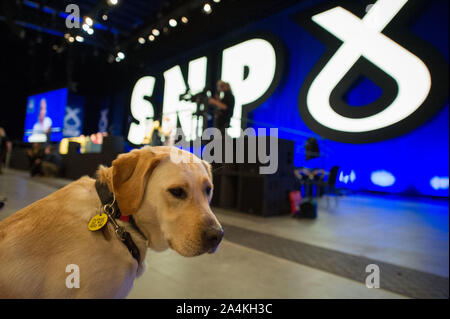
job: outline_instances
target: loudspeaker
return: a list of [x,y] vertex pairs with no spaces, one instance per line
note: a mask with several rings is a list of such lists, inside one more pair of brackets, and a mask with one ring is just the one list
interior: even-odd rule
[[[274,160],[278,161],[278,167],[275,175],[284,176],[293,174],[294,162],[295,143],[293,141],[267,136],[259,136],[258,139],[266,139],[265,142],[265,148],[260,150],[260,144],[258,140],[256,144],[256,163],[249,163],[250,159],[248,155],[248,138],[245,136],[241,142],[245,145],[244,163],[239,163],[239,171],[244,174],[260,175],[260,167],[268,166],[271,163],[262,163],[258,155],[260,151],[270,158],[270,162]],[[271,148],[271,144],[277,143],[277,150]],[[275,157],[272,153],[276,151]]]
[[[243,212],[265,216],[286,214],[290,213],[290,209],[289,192],[295,188],[295,178],[293,174],[294,142],[267,136],[258,138],[265,139],[264,154],[269,157],[270,163],[262,163],[258,158],[258,150],[260,143],[256,140],[256,145],[249,150],[249,138],[246,136],[238,140],[233,140],[234,157],[235,161],[238,157],[244,157],[244,163],[228,164],[213,164],[214,185],[215,187],[212,205],[218,207],[236,209]],[[260,167],[270,165],[274,165],[273,161],[278,161],[277,170],[274,174],[266,175],[260,175]],[[249,152],[256,157],[256,163],[249,163]],[[277,143],[277,149],[271,149],[272,143]],[[238,151],[243,153],[237,154]]]
[[276,175],[266,175],[244,176],[240,175],[239,180],[240,178],[239,189],[238,210],[244,212],[264,216],[268,216],[288,214],[290,213],[290,208],[289,193],[292,189],[294,181],[295,183],[294,177],[280,177]]
[[236,209],[237,207],[238,194],[237,190],[238,190],[239,177],[236,175],[214,175],[213,181],[214,185],[214,191],[212,200],[211,205],[216,207],[232,209]]

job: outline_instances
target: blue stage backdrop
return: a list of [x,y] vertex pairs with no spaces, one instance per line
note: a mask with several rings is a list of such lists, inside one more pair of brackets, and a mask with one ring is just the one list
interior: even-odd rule
[[[279,39],[285,49],[282,73],[277,86],[265,100],[248,113],[248,127],[279,127],[279,137],[296,141],[295,166],[328,168],[340,166],[338,185],[350,189],[449,197],[449,121],[448,84],[449,36],[449,4],[448,0],[424,1],[396,1],[405,6],[388,17],[384,14],[377,16],[368,6],[376,2],[379,10],[382,2],[388,8],[394,1],[326,1],[310,0],[242,29],[212,43],[151,67],[148,76],[163,72],[177,64],[184,65],[189,61],[215,49],[221,50],[240,39],[249,39],[254,34],[269,33]],[[429,93],[416,111],[388,127],[361,133],[339,131],[318,123],[307,106],[307,92],[311,93],[312,82],[331,60],[353,46],[362,52],[361,57],[339,82],[334,84],[335,89],[329,96],[329,101],[316,91],[315,99],[324,101],[346,118],[360,119],[377,115],[402,98],[406,102],[405,85],[416,84],[419,92],[426,84],[428,74],[431,82]],[[401,69],[397,75],[389,73],[389,66],[383,67],[383,61],[392,68],[409,61],[417,67],[419,58],[429,71],[419,76],[400,79]],[[305,160],[304,147],[307,137],[317,137],[323,157],[310,162]],[[367,31],[367,39],[361,38],[359,43],[344,40],[363,34]],[[321,15],[314,22],[312,17],[342,5],[343,10],[334,10],[327,15]],[[370,11],[373,19],[364,25],[360,23]],[[152,98],[161,100],[161,93],[155,92]],[[209,79],[210,85],[221,75],[217,74],[216,78]],[[378,54],[380,58],[377,63],[371,63],[371,59],[377,59]],[[413,106],[405,102],[402,106],[408,108]],[[372,121],[369,125],[378,125]],[[386,9],[395,11],[394,7]]]
[[[356,190],[360,189],[385,192],[418,194],[449,197],[449,105],[448,100],[442,104],[440,110],[425,123],[413,130],[397,137],[373,143],[356,144],[337,142],[327,139],[320,140],[319,144],[326,155],[323,166],[328,169],[336,164],[340,169],[338,185]],[[271,97],[251,114],[254,121],[268,123],[275,127],[287,128],[309,133],[321,137],[309,129],[300,116],[298,105],[298,93],[311,69],[316,65],[327,49],[324,44],[292,19],[292,15],[297,13],[299,8],[294,8],[253,26],[255,30],[266,29],[275,34],[282,39],[289,52],[289,69],[283,82]],[[432,1],[432,5],[416,19],[410,30],[414,34],[434,46],[445,58],[448,64],[449,54],[449,1]],[[363,81],[348,98],[349,104],[365,105],[378,97],[380,89],[371,82]],[[295,165],[300,166],[310,166],[303,154],[303,148],[306,138],[280,129],[280,137],[296,140],[296,150]],[[306,10],[310,2],[306,1],[303,5]],[[442,65],[445,69],[448,73],[448,65]]]

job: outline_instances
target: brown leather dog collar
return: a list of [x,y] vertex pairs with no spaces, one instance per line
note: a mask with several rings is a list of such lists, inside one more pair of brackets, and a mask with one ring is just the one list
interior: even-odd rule
[[95,185],[96,190],[102,204],[105,208],[109,206],[110,211],[105,211],[108,216],[108,222],[110,221],[112,223],[119,238],[124,244],[130,252],[133,257],[137,260],[139,265],[141,261],[140,254],[139,250],[133,240],[130,233],[124,230],[124,228],[116,223],[115,219],[119,219],[123,221],[129,222],[132,227],[146,240],[147,240],[146,236],[142,232],[136,224],[135,219],[131,216],[122,216],[118,205],[113,194],[105,183],[101,183],[100,181],[96,180]]

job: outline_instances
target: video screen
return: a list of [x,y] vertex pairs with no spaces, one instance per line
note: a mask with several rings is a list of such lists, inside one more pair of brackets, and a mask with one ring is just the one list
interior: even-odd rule
[[59,142],[63,137],[63,132],[64,120],[68,96],[68,89],[66,88],[55,90],[31,96],[28,97],[25,124],[24,142]]

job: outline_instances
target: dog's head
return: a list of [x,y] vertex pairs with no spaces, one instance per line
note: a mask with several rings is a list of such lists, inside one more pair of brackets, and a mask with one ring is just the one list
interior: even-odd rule
[[190,153],[169,147],[145,147],[120,156],[112,163],[111,181],[118,205],[123,215],[133,215],[137,223],[149,240],[149,247],[159,251],[166,249],[170,247],[183,256],[195,256],[207,252],[214,252],[222,239],[223,233],[222,227],[211,210],[209,204],[212,197],[213,189],[211,169],[209,164]]

